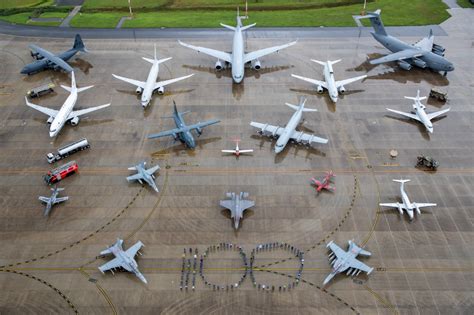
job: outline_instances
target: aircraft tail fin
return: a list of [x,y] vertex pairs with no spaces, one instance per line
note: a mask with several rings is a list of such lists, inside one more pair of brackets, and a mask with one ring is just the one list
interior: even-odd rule
[[299,102],[298,106],[288,103],[286,103],[284,104],[291,108],[295,110],[296,111],[300,109],[302,109],[303,112],[315,112],[318,110],[314,109],[304,108],[306,100],[308,100],[304,97],[301,97],[299,101]]
[[422,97],[420,97],[420,90],[417,90],[417,96],[415,97],[404,96],[404,98],[414,100],[414,101],[418,101],[425,100],[427,97],[426,96]]
[[80,35],[78,34],[76,34],[73,49],[77,51],[88,52],[88,51],[85,46]]
[[256,25],[256,23],[255,23],[241,27],[241,30],[244,31]]
[[321,65],[325,66],[326,64],[326,62],[321,61],[313,59],[310,60]]
[[397,182],[402,183],[402,184],[410,181],[410,179],[393,179],[394,182]]
[[339,60],[329,61],[327,62],[330,63],[332,65],[333,65],[341,61],[341,59],[337,59]]
[[235,31],[237,29],[235,27],[227,25],[226,24],[220,23],[220,25],[228,29]]
[[369,19],[371,24],[374,29],[376,34],[385,35],[387,35],[382,21],[380,17],[381,11],[379,8],[378,10],[377,10],[373,12],[367,12],[367,14],[362,16],[360,15],[358,16],[354,16],[354,19],[359,20],[367,18]]
[[122,249],[123,240],[119,239],[117,239],[117,241],[111,246],[104,250],[100,252],[100,255],[105,255],[113,253],[111,249],[115,247],[120,247],[118,248]]
[[353,240],[350,240],[348,241],[349,245],[349,250],[353,252],[358,252],[358,255],[367,256],[371,256],[371,254],[369,251],[365,250],[356,244]]

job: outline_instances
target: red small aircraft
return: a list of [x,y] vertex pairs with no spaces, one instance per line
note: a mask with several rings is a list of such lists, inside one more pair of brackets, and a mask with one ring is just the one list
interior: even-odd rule
[[328,172],[326,172],[326,175],[321,180],[321,181],[314,178],[311,179],[311,184],[315,186],[315,190],[318,192],[319,192],[324,189],[334,192],[336,187],[330,186],[331,180],[335,176],[332,170]]
[[239,146],[240,139],[235,139],[233,140],[236,144],[236,146],[234,150],[220,150],[224,153],[231,153],[238,157],[243,153],[252,153],[253,151],[253,149],[249,149],[243,150],[240,149]]

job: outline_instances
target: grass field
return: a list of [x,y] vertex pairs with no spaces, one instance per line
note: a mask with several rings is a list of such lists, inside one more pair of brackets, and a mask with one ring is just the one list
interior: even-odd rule
[[0,0],[0,9],[16,8],[27,7],[39,6],[48,5],[52,5],[54,2],[54,0]]
[[71,21],[70,26],[74,27],[93,28],[114,28],[117,24],[124,13],[104,12],[98,13],[89,13],[85,14],[81,13],[76,15]]
[[[83,7],[87,9],[104,8],[128,8],[128,0],[85,0]],[[131,0],[132,8],[156,7],[162,5],[169,0]]]
[[471,1],[467,0],[457,0],[458,5],[464,8],[474,8],[474,5],[469,2]]

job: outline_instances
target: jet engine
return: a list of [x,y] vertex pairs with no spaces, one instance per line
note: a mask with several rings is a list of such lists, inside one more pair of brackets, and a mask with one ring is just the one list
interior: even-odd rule
[[259,60],[256,60],[252,61],[252,68],[256,70],[262,69],[261,68],[261,64]]
[[441,51],[436,50],[432,50],[433,53],[443,57],[445,56],[445,53]]
[[77,117],[74,117],[74,118],[70,120],[70,122],[72,126],[76,126],[79,122],[80,118],[79,120],[79,117],[75,116]]
[[137,87],[136,90],[136,94],[141,94],[143,91],[144,90],[140,87]]
[[403,210],[401,204],[397,204],[400,215],[403,215]]
[[49,117],[47,121],[48,124],[51,124],[53,122],[54,118],[53,117]]
[[424,69],[425,67],[426,69],[427,64],[426,62],[422,60],[417,58],[413,58],[413,62],[416,66]]
[[157,93],[160,95],[163,95],[164,93],[164,87],[160,87],[157,89]]
[[321,94],[321,92],[322,94],[324,90],[322,86],[318,85],[317,88],[317,92]]
[[399,61],[398,64],[400,67],[401,68],[404,70],[411,70],[412,66],[407,62],[403,61]]
[[197,129],[196,127],[196,131],[199,137],[202,133],[202,129],[198,127]]
[[177,134],[173,133],[172,135],[175,141],[179,140],[178,139],[178,138]]
[[340,86],[338,90],[340,94],[344,94],[346,90],[344,86]]
[[215,69],[218,70],[222,70],[223,68],[222,62],[219,60],[218,59],[215,65]]
[[437,44],[433,44],[433,45],[432,49],[435,50],[439,51],[444,53],[445,52],[445,48],[442,46]]
[[417,204],[415,203],[413,204],[416,210],[417,214],[421,214],[421,212]]

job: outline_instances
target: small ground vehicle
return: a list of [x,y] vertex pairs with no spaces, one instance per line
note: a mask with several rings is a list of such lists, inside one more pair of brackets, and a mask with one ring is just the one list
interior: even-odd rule
[[90,148],[90,144],[88,142],[86,138],[82,138],[82,139],[66,145],[58,149],[56,154],[50,153],[47,154],[47,160],[50,164],[60,160],[74,153]]
[[72,161],[63,165],[48,172],[44,177],[45,182],[48,184],[54,184],[71,175],[78,171],[78,166],[76,162],[77,161]]
[[447,101],[447,92],[437,89],[432,88],[430,91],[429,97],[434,98],[440,101],[445,102]]
[[439,164],[440,163],[431,157],[423,155],[421,155],[417,157],[417,162],[416,167],[424,167],[428,168],[432,170],[436,170],[438,168]]
[[56,86],[52,83],[50,83],[27,91],[27,95],[29,98],[33,98],[40,97],[40,96],[54,92],[54,87]]

